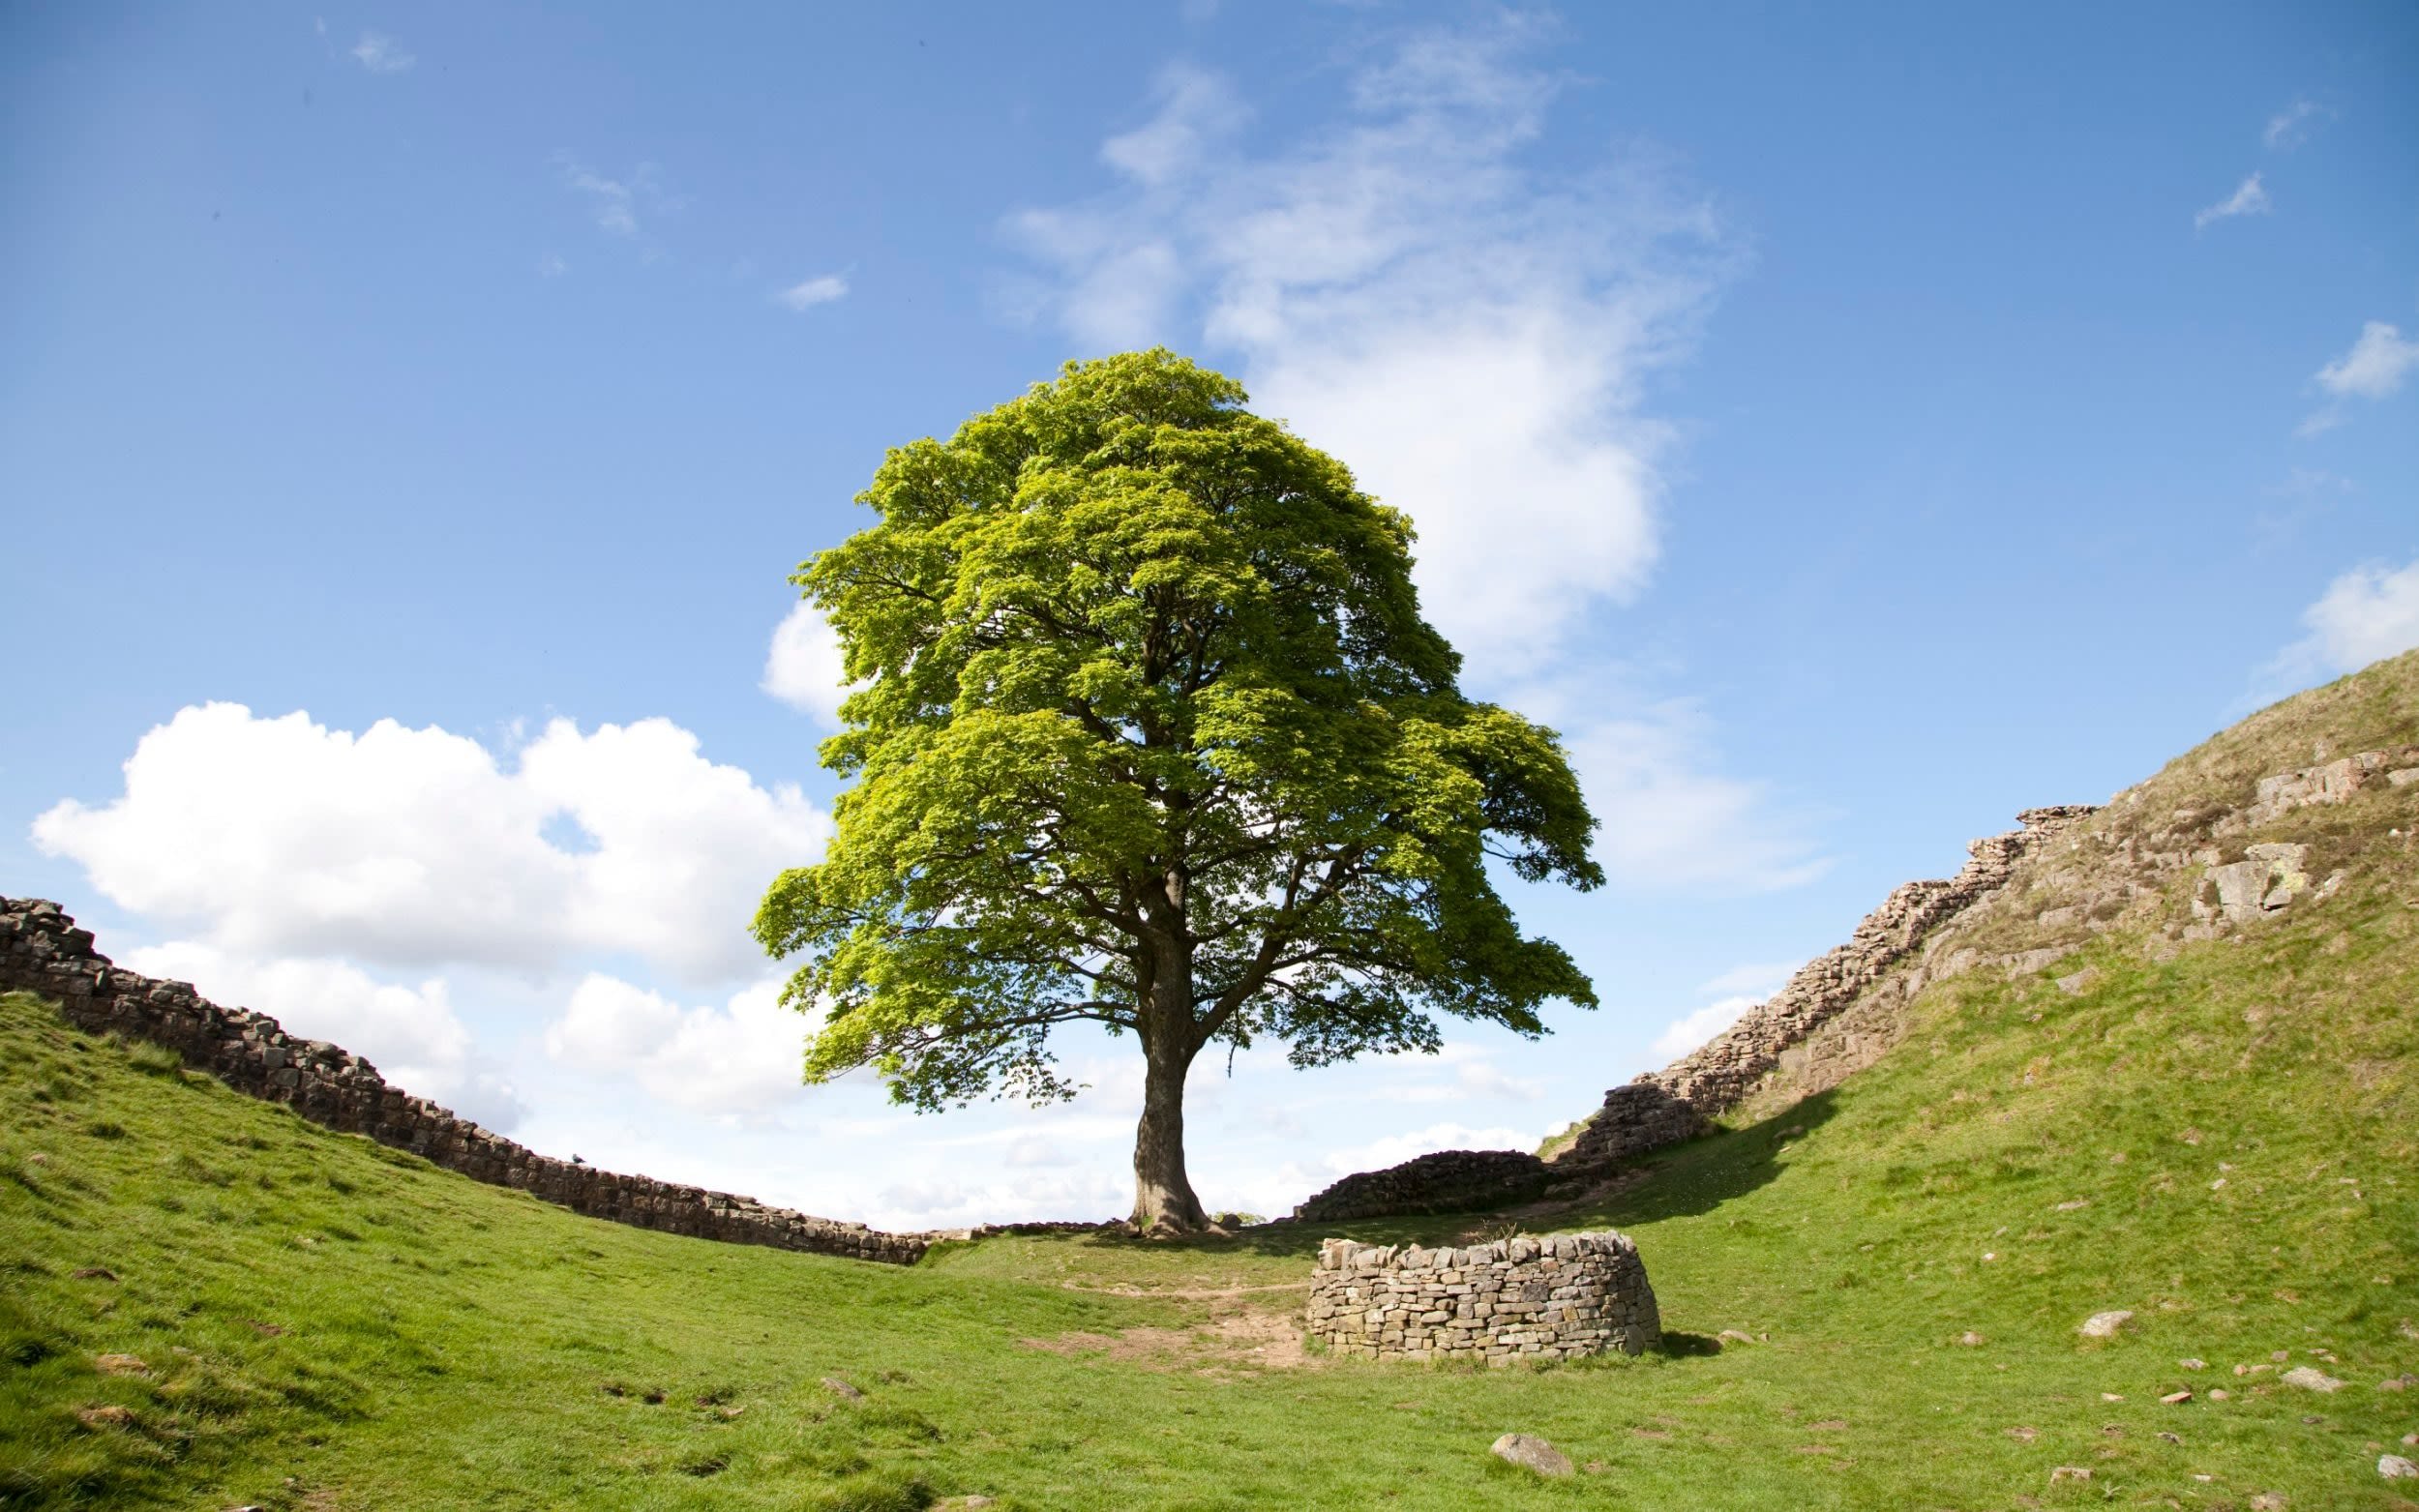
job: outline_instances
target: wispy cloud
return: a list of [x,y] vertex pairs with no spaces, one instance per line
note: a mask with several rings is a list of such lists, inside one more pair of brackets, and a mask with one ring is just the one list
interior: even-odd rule
[[2304,143],[2333,113],[2307,98],[2300,99],[2269,119],[2263,133],[2263,142],[2272,150],[2288,151]]
[[537,262],[535,266],[540,277],[550,279],[559,277],[567,271],[567,264],[558,254],[549,253],[542,256]]
[[793,311],[803,312],[819,306],[840,300],[850,292],[850,285],[846,278],[839,274],[828,274],[811,278],[778,292],[774,297],[777,303]]
[[2196,230],[2222,220],[2240,216],[2270,213],[2272,203],[2262,184],[2262,174],[2255,171],[2241,183],[2230,197],[2219,203],[2203,208],[2195,215],[2194,223]]
[[1102,145],[1118,185],[1090,201],[1016,213],[1005,231],[1047,274],[1024,287],[1023,309],[1060,324],[1080,346],[1098,352],[1168,341],[1239,369],[1258,406],[1353,465],[1363,487],[1411,515],[1420,533],[1419,582],[1428,612],[1485,670],[1542,663],[1592,607],[1636,593],[1658,553],[1659,460],[1671,428],[1639,413],[1647,379],[1691,351],[1703,313],[1740,255],[1707,200],[1679,187],[1654,151],[1631,145],[1578,172],[1545,176],[1527,161],[1563,81],[1532,59],[1551,38],[1548,23],[1511,15],[1472,29],[1417,31],[1345,78],[1340,121],[1257,149],[1240,135],[1252,113],[1226,78],[1186,66],[1161,75],[1151,118]]
[[364,32],[359,41],[349,53],[362,67],[373,74],[392,74],[409,71],[416,63],[416,56],[403,50],[391,37],[375,32]]

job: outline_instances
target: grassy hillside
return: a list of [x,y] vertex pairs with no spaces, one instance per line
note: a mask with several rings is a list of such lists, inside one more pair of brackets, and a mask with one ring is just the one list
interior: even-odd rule
[[[894,1508],[978,1492],[1015,1508],[1355,1506],[1985,1507],[2081,1505],[2412,1507],[2419,1482],[2380,1480],[2375,1461],[2418,1430],[2419,1372],[2419,787],[2380,789],[2227,840],[2302,840],[2340,886],[2219,941],[2174,941],[2198,869],[2176,870],[2062,961],[2025,976],[1977,969],[1920,993],[1898,1049],[1840,1087],[1676,1151],[1592,1205],[1522,1217],[1533,1232],[1615,1225],[1638,1239],[1674,1339],[1668,1353],[1554,1370],[1483,1373],[1299,1358],[1289,1328],[1321,1233],[1281,1228],[1179,1246],[1099,1237],[998,1239],[943,1249],[912,1271],[699,1242],[589,1222],[246,1100],[149,1051],[77,1037],[31,998],[0,998],[0,1506]],[[2232,730],[2161,776],[2221,804],[2329,739],[2343,752],[2419,739],[2419,658],[2405,658]],[[1549,1485],[1493,1464],[1486,1445],[1509,1429],[1546,1436],[1596,1472]],[[2033,948],[2030,896],[1970,928],[2011,949]],[[1472,1220],[1353,1224],[1360,1238],[1448,1238]],[[2187,825],[2157,783],[2109,824]],[[2113,1339],[2078,1337],[2085,1316],[2117,1308],[2135,1316]],[[2279,1383],[2302,1364],[2346,1383],[2330,1394]],[[138,1357],[141,1375],[97,1367],[109,1354]]]

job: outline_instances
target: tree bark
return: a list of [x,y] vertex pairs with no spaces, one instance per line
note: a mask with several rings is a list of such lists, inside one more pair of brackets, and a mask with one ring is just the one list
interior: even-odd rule
[[1146,1044],[1145,1104],[1138,1128],[1134,1158],[1136,1197],[1131,1220],[1141,1229],[1161,1228],[1188,1232],[1207,1228],[1208,1220],[1189,1181],[1185,1162],[1182,1103],[1184,1083],[1194,1052],[1175,1045]]
[[1134,1159],[1136,1193],[1132,1220],[1138,1227],[1190,1232],[1206,1227],[1209,1223],[1189,1181],[1185,1162],[1182,1103],[1186,1078],[1201,1043],[1192,1004],[1192,950],[1183,931],[1181,874],[1170,876],[1163,928],[1144,981],[1140,1035],[1147,1061],[1144,1108],[1138,1128]]

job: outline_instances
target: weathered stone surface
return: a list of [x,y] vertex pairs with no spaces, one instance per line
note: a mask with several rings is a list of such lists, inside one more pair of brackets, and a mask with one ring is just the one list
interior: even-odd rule
[[1660,1341],[1658,1307],[1632,1241],[1610,1231],[1538,1238],[1520,1237],[1466,1248],[1367,1246],[1346,1239],[1324,1240],[1307,1308],[1308,1332],[1338,1355],[1389,1359],[1482,1361],[1490,1366],[1578,1358],[1617,1349],[1634,1355]]
[[2313,1367],[2303,1366],[2285,1372],[2279,1379],[2282,1382],[2320,1392],[2331,1393],[2341,1389],[2345,1384],[2343,1380],[2326,1375]]
[[1517,1433],[1507,1433],[1496,1439],[1490,1451],[1508,1463],[1548,1477],[1567,1477],[1575,1473],[1572,1462],[1544,1438]]
[[2377,1473],[2385,1479],[2410,1479],[2419,1478],[2419,1466],[2404,1456],[2390,1454],[2381,1455],[2377,1463]]
[[0,898],[0,991],[24,991],[58,1002],[65,1018],[79,1030],[163,1044],[238,1090],[288,1106],[316,1124],[368,1137],[489,1184],[511,1187],[589,1216],[687,1235],[894,1263],[913,1263],[935,1240],[985,1230],[897,1235],[760,1203],[751,1198],[613,1172],[543,1156],[384,1082],[372,1064],[326,1041],[297,1039],[267,1015],[221,1006],[202,998],[189,983],[151,979],[117,967],[93,949],[93,936],[50,901]]
[[2077,1329],[2084,1337],[2102,1338],[2114,1337],[2135,1315],[2131,1310],[2109,1310],[2091,1315]]
[[1375,1216],[1461,1212],[1497,1206],[1537,1197],[1543,1188],[1550,1173],[1545,1162],[1527,1152],[1448,1150],[1421,1156],[1389,1169],[1347,1176],[1298,1206],[1292,1216],[1299,1221],[1336,1222]]

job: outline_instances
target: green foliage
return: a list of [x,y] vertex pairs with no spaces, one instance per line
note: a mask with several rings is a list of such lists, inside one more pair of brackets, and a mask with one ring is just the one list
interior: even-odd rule
[[1185,1062],[1204,1045],[1281,1038],[1299,1065],[1437,1045],[1434,1011],[1541,1032],[1537,1009],[1550,998],[1594,1003],[1589,983],[1551,941],[1524,938],[1486,876],[1490,857],[1526,879],[1601,880],[1586,850],[1593,824],[1554,733],[1458,693],[1456,655],[1419,614],[1406,519],[1359,492],[1344,466],[1244,408],[1238,385],[1161,350],[1081,365],[938,440],[894,449],[862,497],[881,522],[803,565],[796,579],[840,634],[857,689],[822,758],[856,782],[838,801],[838,834],[821,865],[785,873],[763,900],[756,933],[774,955],[807,954],[789,999],[827,1013],[805,1062],[811,1080],[872,1064],[903,1102],[934,1110],[1000,1085],[1030,1098],[1068,1095],[1047,1047],[1058,1024],[1096,1021]]

